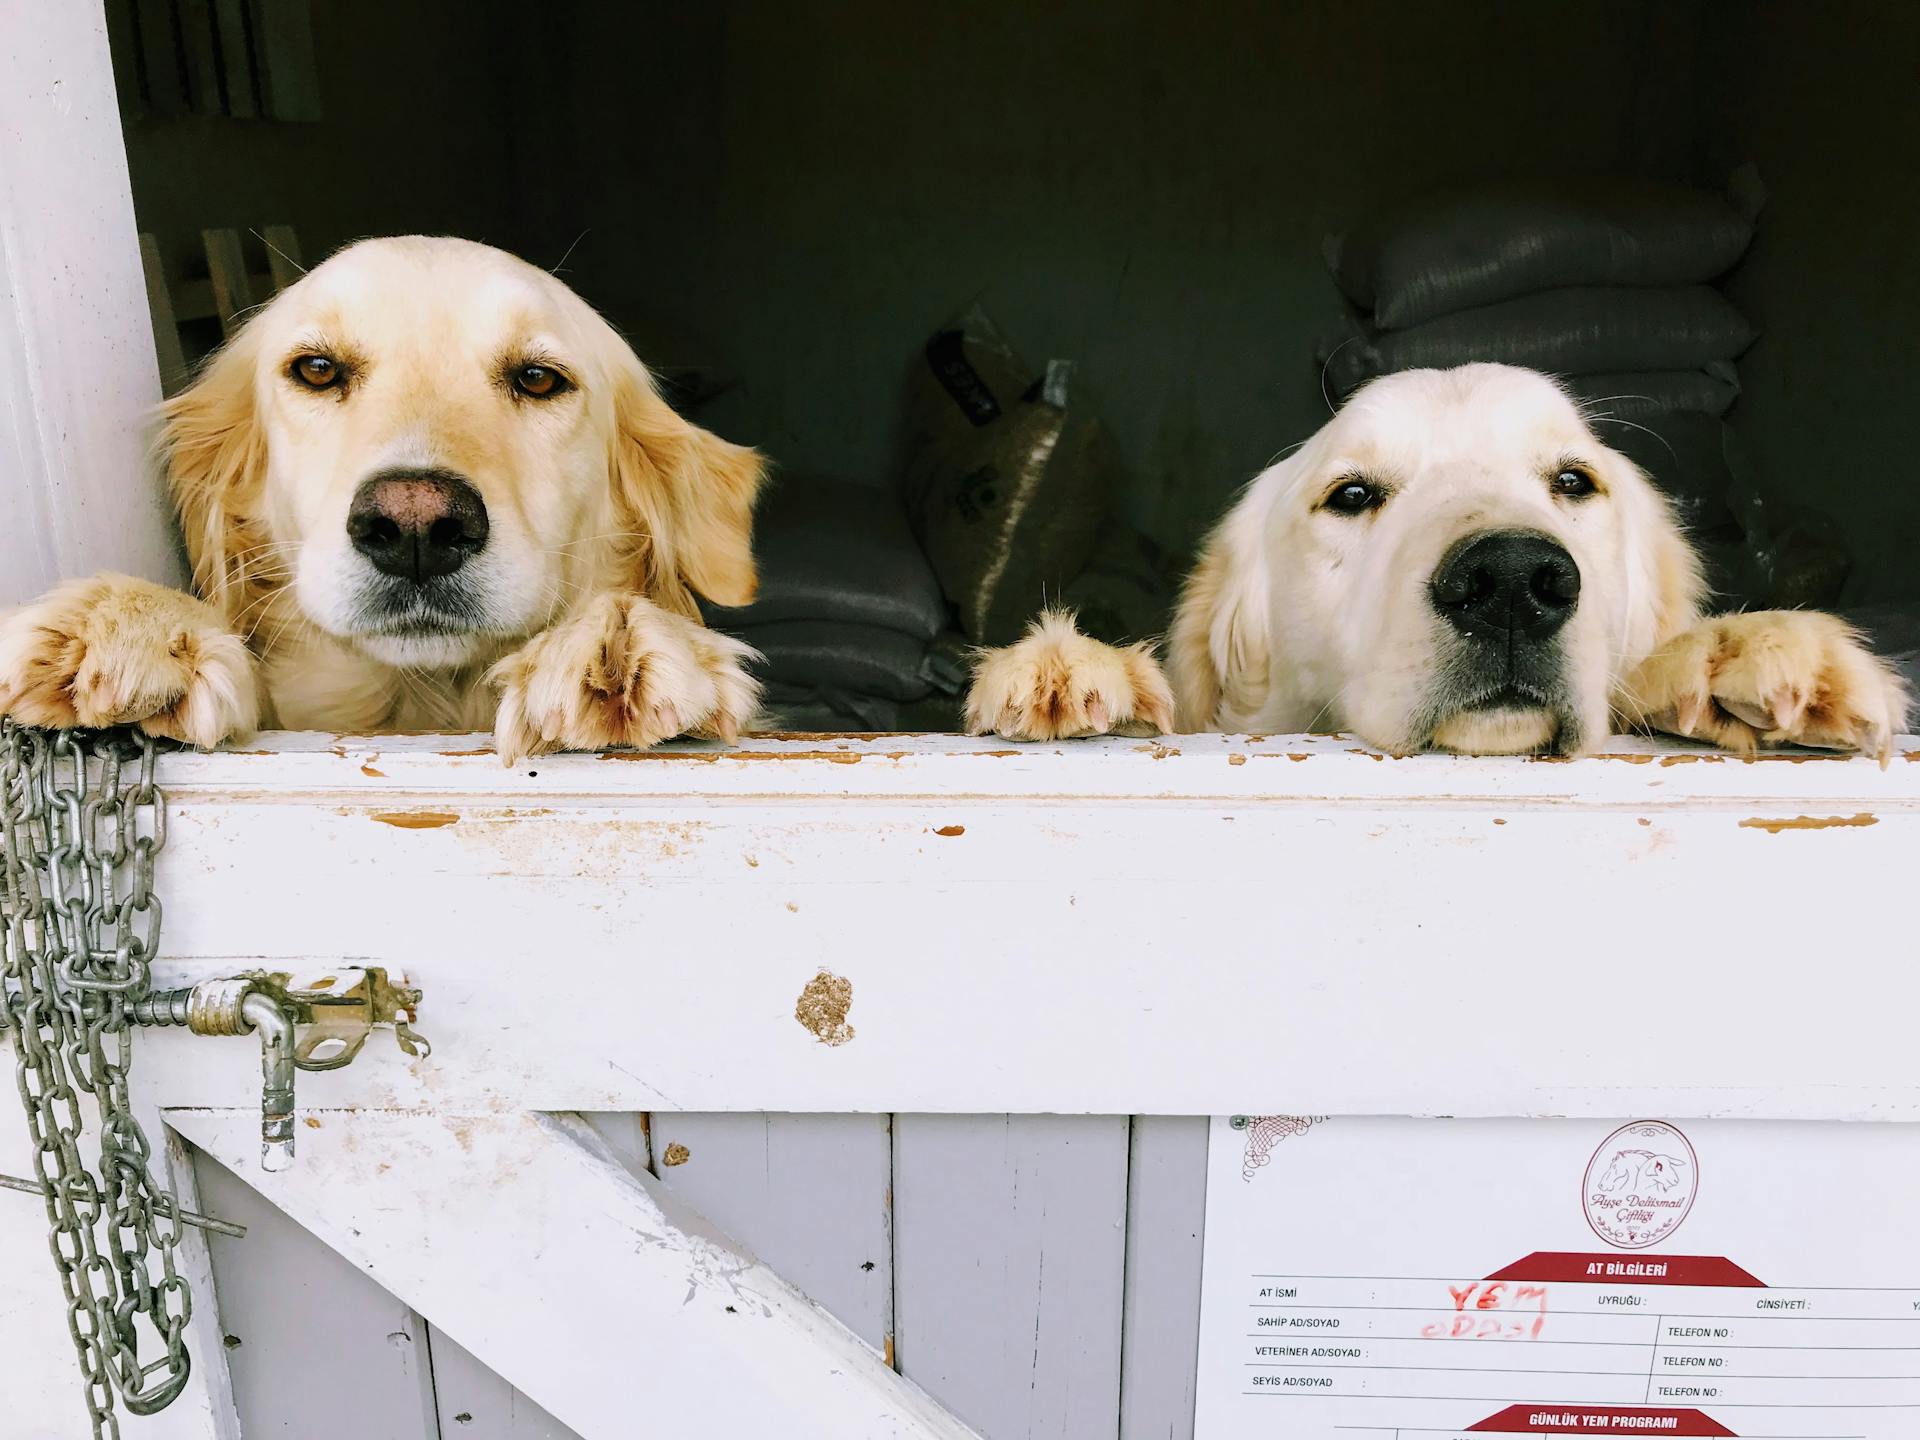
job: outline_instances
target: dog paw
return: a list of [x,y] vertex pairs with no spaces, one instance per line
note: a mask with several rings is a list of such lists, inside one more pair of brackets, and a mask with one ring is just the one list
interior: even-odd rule
[[572,617],[548,629],[493,667],[486,678],[500,695],[495,723],[496,745],[504,763],[555,750],[598,750],[619,746],[646,747],[680,734],[735,739],[757,704],[759,688],[744,667],[756,654],[750,647],[630,594],[598,597]]
[[103,575],[61,586],[45,596],[0,618],[0,712],[25,725],[50,728],[101,728],[126,725],[205,748],[252,733],[260,719],[254,658],[213,608],[182,592],[125,576]]
[[1628,721],[1748,753],[1760,745],[1788,744],[1877,754],[1885,764],[1893,738],[1905,724],[1908,696],[1896,673],[1867,649],[1856,632],[1834,616],[1813,612],[1777,611],[1715,617],[1675,637],[1639,666],[1626,685]]
[[1013,645],[985,652],[978,660],[966,703],[967,729],[972,734],[996,733],[1016,740],[1046,740],[1106,733],[1168,733],[1173,727],[1173,702],[1170,687],[1147,643],[1119,649],[1090,639],[1077,632],[1071,615],[1050,612],[1034,622],[1025,638]]

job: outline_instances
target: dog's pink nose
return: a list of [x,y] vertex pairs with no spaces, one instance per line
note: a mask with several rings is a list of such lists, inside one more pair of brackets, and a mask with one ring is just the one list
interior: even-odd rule
[[477,490],[463,476],[440,470],[385,471],[364,481],[355,494],[347,518],[347,530],[354,547],[382,573],[422,583],[431,578],[452,573],[486,545],[490,529],[485,506]]

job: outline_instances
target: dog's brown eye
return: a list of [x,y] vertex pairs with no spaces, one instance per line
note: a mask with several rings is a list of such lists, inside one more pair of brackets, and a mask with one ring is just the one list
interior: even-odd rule
[[1385,499],[1384,491],[1372,482],[1361,480],[1348,480],[1333,490],[1323,502],[1324,508],[1341,515],[1357,515],[1378,507]]
[[324,355],[310,354],[297,357],[289,368],[293,378],[309,388],[316,390],[328,389],[338,383],[343,373],[342,367],[333,359]]
[[1557,472],[1551,483],[1552,493],[1558,496],[1578,499],[1594,495],[1598,486],[1590,474],[1576,467],[1566,467]]
[[535,364],[521,366],[513,374],[512,381],[514,388],[522,394],[532,398],[546,398],[562,392],[570,387],[564,377],[552,367]]

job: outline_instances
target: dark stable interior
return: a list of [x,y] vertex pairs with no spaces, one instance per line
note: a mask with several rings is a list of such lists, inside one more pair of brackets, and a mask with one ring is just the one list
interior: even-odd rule
[[[769,652],[776,697],[795,728],[952,728],[966,644],[998,641],[1045,598],[1072,602],[1107,639],[1158,634],[1195,545],[1239,486],[1322,422],[1388,314],[1335,283],[1328,240],[1346,235],[1346,261],[1398,216],[1475,205],[1490,185],[1678,197],[1649,224],[1693,225],[1702,196],[1748,228],[1679,279],[1712,289],[1734,333],[1566,369],[1691,378],[1678,398],[1628,384],[1638,431],[1606,432],[1679,497],[1730,603],[1838,606],[1862,617],[1893,652],[1920,646],[1913,553],[1920,526],[1913,336],[1920,331],[1920,186],[1920,8],[1895,0],[1837,4],[1574,0],[1570,3],[1143,3],[603,3],[541,10],[490,0],[448,4],[358,0],[215,7],[115,0],[108,5],[137,216],[172,284],[206,278],[204,230],[234,228],[263,270],[262,228],[292,226],[307,264],[365,234],[452,233],[500,245],[558,273],[620,327],[696,422],[764,451],[778,467],[760,530],[770,608],[722,617]],[[1567,325],[1551,311],[1467,321],[1464,343],[1508,359],[1509,327]],[[1044,522],[1015,532],[980,522],[1023,486]],[[960,439],[930,455],[926,407],[959,406]],[[188,362],[219,342],[211,317],[182,327]],[[965,407],[980,384],[998,418]],[[1512,238],[1492,210],[1487,245]]]

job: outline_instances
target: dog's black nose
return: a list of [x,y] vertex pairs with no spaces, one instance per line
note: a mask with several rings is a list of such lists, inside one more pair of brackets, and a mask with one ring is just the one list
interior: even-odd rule
[[1515,635],[1542,641],[1557,631],[1575,611],[1580,591],[1580,572],[1566,548],[1545,535],[1527,531],[1494,531],[1466,537],[1444,558],[1430,582],[1433,607],[1458,630],[1468,636],[1508,638]]
[[465,478],[446,470],[387,470],[368,478],[359,486],[348,511],[347,530],[354,547],[381,572],[418,583],[456,571],[488,542],[489,522],[481,495]]

